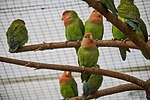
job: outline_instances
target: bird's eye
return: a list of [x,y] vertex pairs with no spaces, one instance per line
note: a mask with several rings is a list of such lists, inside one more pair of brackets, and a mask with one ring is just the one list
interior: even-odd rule
[[66,11],[62,14],[64,15],[68,13],[68,11]]
[[89,36],[85,36],[85,38],[89,38]]

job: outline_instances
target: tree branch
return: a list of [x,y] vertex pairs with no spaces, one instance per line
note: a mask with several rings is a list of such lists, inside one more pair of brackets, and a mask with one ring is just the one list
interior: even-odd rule
[[4,57],[0,57],[0,61],[3,62],[11,63],[13,64],[22,65],[26,67],[29,67],[39,69],[50,69],[54,70],[69,71],[77,72],[82,73],[100,74],[107,76],[116,78],[124,80],[135,84],[145,89],[145,86],[146,82],[142,80],[132,76],[125,74],[117,72],[107,70],[95,68],[86,68],[84,69],[79,67],[66,65],[49,64],[35,62],[20,60],[10,58]]
[[146,94],[147,100],[150,100],[150,80],[149,78],[146,82],[145,88],[146,90]]
[[[18,49],[16,52],[20,52],[31,51],[41,50],[52,49],[65,48],[78,47],[82,44],[81,43],[73,42],[68,42],[66,45],[66,42],[53,42],[49,43],[45,43],[30,45],[24,46]],[[138,49],[138,48],[132,41],[128,41],[124,42],[117,40],[98,40],[97,42],[96,40],[96,45],[102,47],[126,47],[134,49]],[[148,41],[147,44],[150,45],[150,41]]]
[[[144,90],[144,89],[134,84],[123,84],[118,86],[117,86],[105,89],[101,90],[98,91],[88,96],[87,96],[86,100],[90,99],[94,99],[95,97],[95,99],[100,97],[113,94],[127,91],[136,90]],[[68,99],[71,100],[82,100],[82,96],[77,96],[79,97],[75,97]]]
[[138,47],[150,60],[150,46],[145,43],[147,42],[145,42],[140,38],[135,33],[132,29],[131,27],[130,27],[126,24],[122,22],[116,17],[111,14],[101,3],[102,2],[98,2],[97,0],[81,0],[84,1],[91,7],[92,7],[102,14],[105,18],[109,21],[120,30],[128,37],[129,37],[130,40],[134,42],[133,43],[137,46],[138,46]]

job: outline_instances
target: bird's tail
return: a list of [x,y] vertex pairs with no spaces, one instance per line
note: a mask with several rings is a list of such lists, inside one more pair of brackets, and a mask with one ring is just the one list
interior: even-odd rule
[[130,52],[129,48],[119,48],[119,49],[121,56],[122,60],[125,61],[126,57],[126,51]]
[[85,100],[85,96],[83,94],[82,96],[82,100]]
[[20,44],[16,42],[12,42],[11,44],[10,42],[9,48],[10,46],[9,51],[9,52],[13,53],[14,52],[19,48]]

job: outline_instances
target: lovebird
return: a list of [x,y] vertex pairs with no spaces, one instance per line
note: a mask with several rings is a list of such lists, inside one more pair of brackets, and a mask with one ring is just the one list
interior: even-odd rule
[[114,3],[114,0],[101,0],[101,2],[105,7],[111,11],[114,16],[117,16],[118,11],[117,10]]
[[[121,40],[127,40],[127,36],[121,32],[118,28],[113,25],[112,26],[112,32],[114,39]],[[126,57],[126,51],[130,52],[129,48],[127,48],[119,47],[120,54],[123,61],[125,61]],[[119,15],[118,18],[119,19],[123,22],[125,22],[125,19],[120,17]]]
[[73,77],[71,72],[69,71],[64,71],[63,75],[59,78],[60,88],[61,95],[63,96],[64,100],[66,100],[72,97],[78,96],[78,93],[77,84]]
[[9,46],[9,52],[11,52],[11,53],[16,51],[16,50],[24,45],[28,40],[28,32],[25,26],[25,22],[24,21],[20,19],[17,19],[13,21],[8,29],[6,33],[7,38],[7,42]]
[[[140,13],[139,10],[134,3],[134,0],[120,0],[120,3],[117,9],[118,11],[118,18],[122,20],[121,21],[127,24],[133,28],[132,30],[134,30],[137,35],[146,42],[148,41],[148,34],[146,26],[144,22],[140,17]],[[113,29],[113,37],[115,33],[116,35],[115,37],[116,39],[121,37],[120,30],[119,30],[115,27],[113,25],[112,29],[113,27],[112,31]],[[122,52],[121,50],[119,51],[123,53],[121,55],[123,59],[124,61],[126,57],[126,55],[125,50],[126,52],[126,50],[122,48]],[[148,59],[146,55],[143,54],[146,59]],[[122,39],[124,39],[123,37]]]
[[[85,34],[82,40],[81,45],[79,49],[77,54],[78,56],[78,58],[79,66],[83,68],[88,67],[95,67],[97,64],[98,59],[99,55],[99,51],[94,41],[94,37],[93,39],[92,33],[89,33]],[[81,78],[82,82],[85,81],[87,81],[89,78],[90,74],[82,73],[81,74]]]
[[[85,96],[88,96],[90,93],[91,95],[99,89],[102,84],[103,80],[103,76],[101,75],[91,74],[88,80],[89,81],[84,81],[83,84],[83,88],[82,86],[83,91],[82,100],[83,100],[87,97]],[[99,65],[97,64],[96,68],[100,69],[99,68]]]
[[[62,19],[64,22],[65,30],[65,34],[67,41],[77,41],[77,42],[82,40],[84,33],[84,25],[81,19],[79,18],[77,13],[73,10],[65,10],[62,15]],[[76,48],[76,53],[78,50],[78,48]]]
[[100,13],[95,10],[93,10],[89,18],[85,23],[85,30],[84,34],[91,32],[93,36],[94,40],[102,40],[103,36],[104,29],[103,22],[103,17]]

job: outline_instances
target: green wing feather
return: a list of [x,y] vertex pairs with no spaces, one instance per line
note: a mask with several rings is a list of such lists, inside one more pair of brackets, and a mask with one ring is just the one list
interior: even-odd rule
[[90,22],[88,19],[85,23],[85,33],[84,31],[85,34],[91,32],[93,36],[94,40],[102,40],[103,36],[104,28],[103,23],[98,23],[98,24]]
[[77,85],[76,81],[73,79],[70,80],[72,84],[72,88],[74,92],[75,97],[76,96],[78,96],[78,92]]
[[60,85],[60,89],[61,93],[64,98],[64,99],[73,97],[78,96],[77,84],[74,79],[70,79],[70,80],[65,83],[64,83]]
[[144,39],[147,43],[148,39],[148,35],[147,28],[144,22],[141,18],[139,18],[135,19],[139,22],[139,26],[141,30],[141,32],[142,32],[144,36]]
[[101,0],[102,4],[106,7],[108,8],[106,9],[109,9],[113,14],[113,15],[117,16],[117,12],[118,12],[115,6],[114,1],[115,0]]
[[[96,46],[91,48],[81,47],[83,46],[81,46],[78,51],[78,56],[79,66],[82,67],[83,66],[88,67],[92,67],[96,66],[98,60],[99,54],[98,48]],[[87,74],[83,73],[81,75],[82,83],[85,79],[87,81],[90,75],[91,74]]]
[[95,64],[97,64],[99,53],[98,49],[95,45],[95,47],[88,48],[84,47],[81,46],[78,51],[78,57],[80,66],[84,66],[89,67],[95,66]]
[[[87,81],[88,87],[88,89],[87,92],[83,95],[86,96],[95,92],[99,89],[103,81],[103,76],[101,75],[91,74],[89,80]],[[97,63],[96,68],[99,68],[99,66]]]
[[[112,33],[114,38],[118,40],[124,40],[128,37],[126,35],[121,32],[118,28],[113,25],[112,26]],[[120,53],[122,60],[125,60],[126,58],[126,51],[129,51],[130,52],[129,48],[119,48]],[[120,17],[120,16],[117,17],[123,22],[127,21],[125,19]]]
[[76,18],[75,18],[73,22],[70,24],[66,26],[66,37],[68,41],[73,41],[82,40],[82,39],[84,32],[84,26],[82,21],[80,20],[82,19]]

